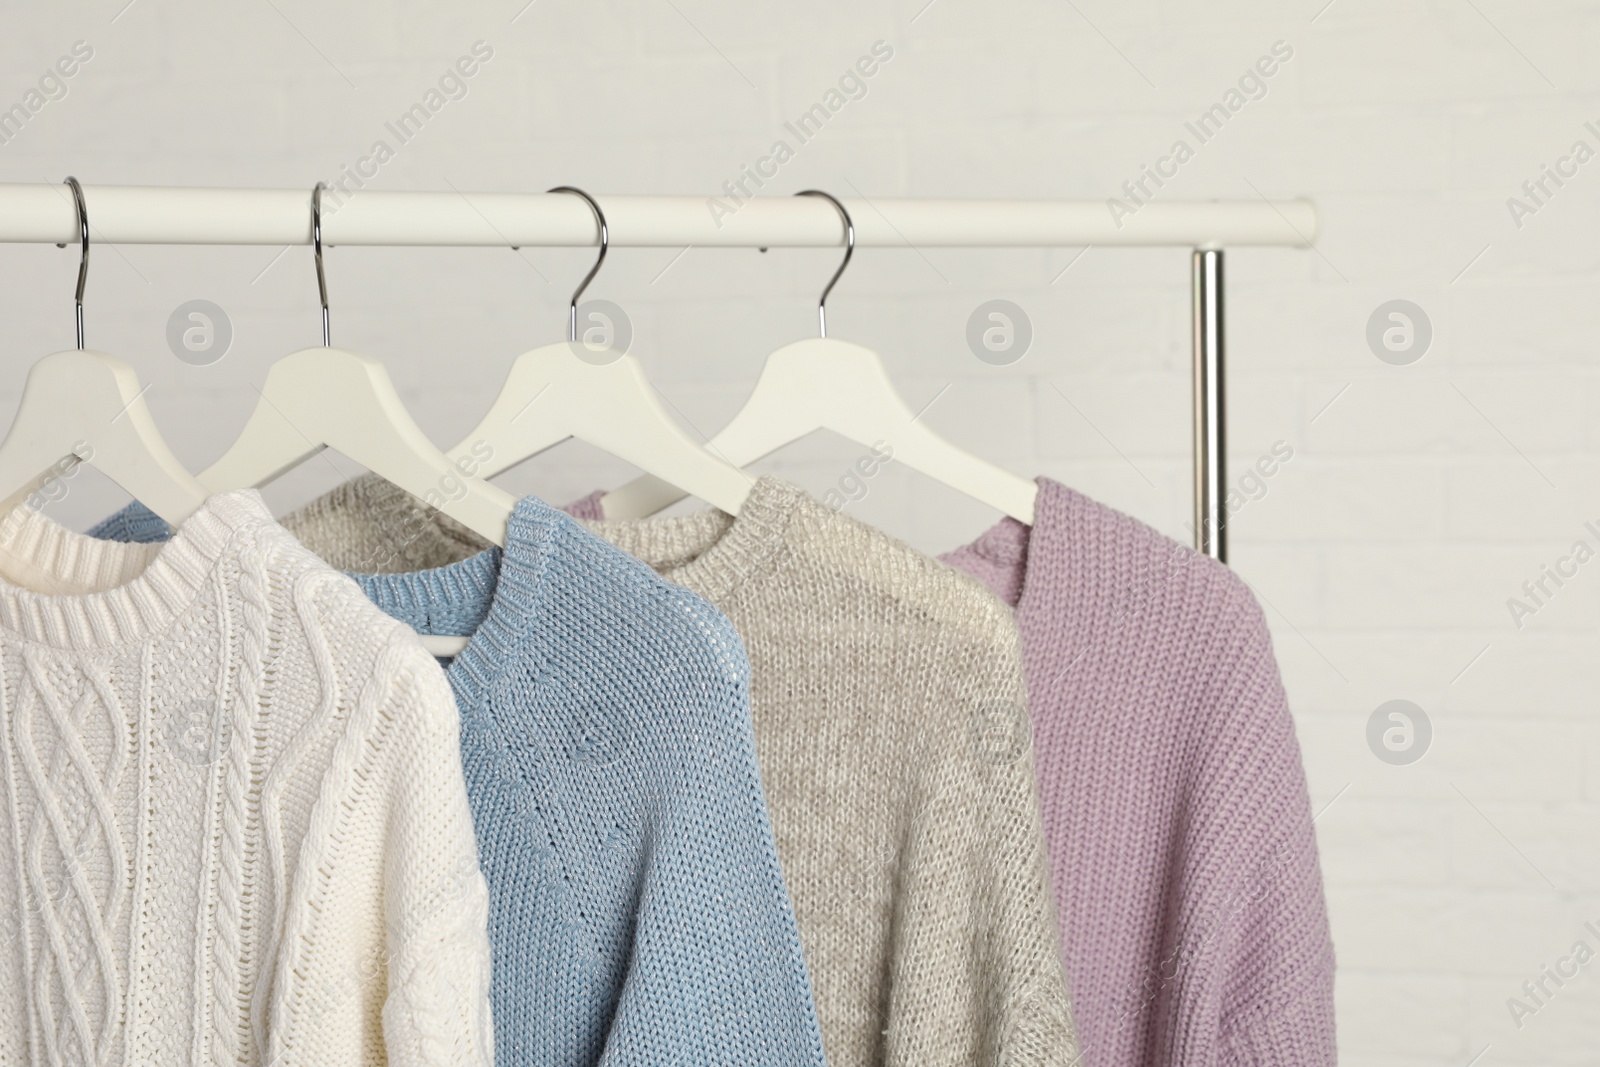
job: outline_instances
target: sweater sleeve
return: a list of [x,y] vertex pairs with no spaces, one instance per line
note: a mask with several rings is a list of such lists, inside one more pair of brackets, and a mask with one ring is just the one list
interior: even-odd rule
[[[641,873],[625,862],[610,873],[597,863],[592,880],[614,903],[604,909],[621,915],[631,910],[614,904],[636,893],[626,975],[617,1000],[602,1062],[612,1067],[658,1062],[760,1064],[766,1067],[824,1067],[823,1046],[795,918],[784,880],[763,793],[749,707],[749,671],[742,643],[730,622],[695,594],[683,589],[672,595],[695,621],[696,644],[716,653],[716,665],[686,642],[682,661],[659,683],[660,706],[652,712],[673,722],[660,736],[664,761],[652,813],[626,851],[644,859]],[[694,680],[687,699],[668,697],[677,673]],[[646,882],[644,892],[625,884],[636,878]]]
[[387,996],[381,1013],[385,1042],[391,1067],[434,1065],[486,1066],[492,1062],[493,1039],[490,1012],[490,951],[487,934],[488,889],[480,869],[459,752],[459,721],[453,695],[443,674],[427,661],[405,677],[395,723],[398,732],[385,854],[384,911],[386,930]]
[[[897,960],[889,1022],[889,1063],[1074,1065],[1078,1049],[1050,891],[1016,630],[1008,612],[985,596],[986,626],[978,641],[951,648],[941,718],[952,727],[940,747],[944,770],[932,776],[938,790],[914,824],[913,861],[903,867],[907,879],[905,936]],[[944,922],[921,922],[942,915]]]
[[[1176,962],[1176,994],[1187,981],[1198,986],[1181,992],[1183,1002],[1210,1005],[1219,1064],[1247,1067],[1320,1067],[1336,1063],[1333,992],[1334,960],[1308,792],[1298,742],[1261,610],[1242,583],[1237,589],[1224,667],[1207,687],[1201,712],[1220,719],[1195,780],[1207,794],[1191,810],[1206,814],[1193,835],[1205,840],[1232,841],[1241,852],[1227,868],[1232,877],[1221,882],[1203,849],[1186,856],[1183,879],[1198,891],[1185,893],[1184,950]],[[1183,1051],[1211,1043],[1210,1036],[1190,1029],[1202,1020],[1182,1010],[1165,1016],[1173,1021],[1163,1044],[1175,1051],[1173,1062],[1189,1062]]]

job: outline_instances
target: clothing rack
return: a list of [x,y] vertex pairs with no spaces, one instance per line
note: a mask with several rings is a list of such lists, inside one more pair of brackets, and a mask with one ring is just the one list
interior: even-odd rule
[[[1192,248],[1193,305],[1194,530],[1197,550],[1226,562],[1224,248],[1243,246],[1309,247],[1316,237],[1317,212],[1310,201],[1147,202],[1115,216],[1101,201],[1029,200],[842,199],[854,220],[857,247],[1036,247],[1127,246]],[[593,214],[580,199],[563,194],[370,191],[349,174],[323,193],[323,241],[330,245],[413,246],[596,246],[600,241]],[[112,244],[273,245],[311,244],[310,190],[84,186],[95,241]],[[838,247],[845,243],[838,216],[829,204],[809,198],[719,196],[617,196],[600,198],[613,247]],[[70,244],[80,239],[73,197],[65,184],[0,184],[0,242]]]

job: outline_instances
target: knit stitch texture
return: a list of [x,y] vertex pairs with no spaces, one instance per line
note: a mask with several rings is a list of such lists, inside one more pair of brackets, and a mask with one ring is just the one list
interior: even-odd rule
[[[378,476],[368,473],[347,482],[282,518],[280,524],[327,563],[342,571],[365,573],[402,573],[446,566],[491,547],[480,535]],[[88,530],[90,536],[119,542],[152,543],[166,540],[171,535],[168,523],[136,500]]]
[[1015,629],[1010,612],[978,584],[773,478],[758,481],[737,518],[715,511],[677,518],[591,523],[600,534],[723,608],[744,637],[752,660],[756,739],[784,865],[815,984],[827,1053],[833,1067],[1073,1063],[1076,1045],[1047,880]]
[[457,746],[459,720],[445,677],[411,632],[376,609],[350,580],[324,565],[274,523],[255,491],[213,495],[165,545],[121,546],[80,536],[23,507],[0,521],[0,776],[8,818],[0,836],[0,1064],[487,1064],[492,1060],[486,886],[479,871]]
[[87,536],[110,541],[125,543],[152,544],[168,540],[173,532],[167,522],[140,502],[135,499],[123,508],[102,520],[86,531]]
[[[787,483],[762,478],[736,518],[719,512],[592,527],[728,613],[750,652],[756,742],[778,844],[813,980],[828,1059],[833,1067],[1072,1063],[1076,1040],[1061,968],[1043,853],[1015,626],[1007,609],[975,583],[879,532],[833,512]],[[445,533],[414,528],[415,521],[445,527],[438,514],[380,499],[399,490],[367,476],[284,521],[304,537],[331,529],[384,559],[411,543],[451,551]],[[332,560],[347,561],[342,544],[311,540],[310,547]],[[584,518],[599,518],[597,493],[569,507]]]
[[942,557],[1014,605],[1021,637],[1039,781],[1063,944],[1086,1063],[1092,1067],[1259,1065],[1319,1067],[1336,1061],[1333,1001],[1334,958],[1301,755],[1262,613],[1246,586],[1231,570],[1054,481],[1040,477],[1033,527],[1005,519],[972,545]]
[[[1261,611],[1239,577],[1144,525],[1049,479],[1041,478],[1033,528],[1008,519],[943,561],[980,579],[1015,609],[1021,635],[1045,827],[1064,955],[1086,1063],[1093,1067],[1183,1064],[1333,1064],[1336,1059],[1332,991],[1334,960],[1302,762]],[[393,507],[372,508],[373,521],[331,494],[327,498],[380,557],[393,557],[412,542],[446,553],[461,535],[444,516],[383,522]],[[599,519],[599,492],[568,506],[580,518]]]
[[[505,547],[420,573],[354,575],[375,604],[424,633],[472,636],[447,671],[461,709],[463,767],[489,888],[496,1048],[501,1063],[557,1067],[670,1064],[823,1067],[822,1044],[801,945],[767,815],[750,716],[749,663],[730,622],[698,596],[661,578],[557,510],[531,498],[518,502]],[[297,513],[295,531],[320,552],[354,568],[468,552],[467,542],[435,528],[427,510],[385,481],[365,477]]]

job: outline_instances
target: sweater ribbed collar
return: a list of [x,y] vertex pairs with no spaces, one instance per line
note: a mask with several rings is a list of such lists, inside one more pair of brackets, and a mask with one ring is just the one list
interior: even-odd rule
[[1052,532],[1063,523],[1082,498],[1076,491],[1048,477],[1035,477],[1036,490],[1033,524],[1024,524],[1013,518],[1004,517],[972,543],[972,548],[997,563],[1016,564],[1025,562],[1030,542],[1037,531]]
[[1085,548],[1082,542],[1082,515],[1094,513],[1093,502],[1075,490],[1050,478],[1036,477],[1037,492],[1034,505],[1034,521],[1030,526],[1008,516],[980,535],[968,548],[977,555],[1015,575],[1015,595],[1010,598],[1011,606],[1021,612],[1031,607],[1036,596],[1043,596],[1048,600],[1054,586],[1060,581],[1060,569],[1084,559]]
[[271,515],[255,489],[214,493],[180,525],[170,540],[155,544],[128,544],[106,541],[71,531],[30,506],[20,505],[0,519],[0,631],[56,647],[82,649],[132,645],[156,636],[196,599],[216,565],[236,548],[235,532],[249,526],[274,523]]
[[[478,708],[503,667],[514,661],[526,666],[528,655],[548,655],[531,640],[538,612],[548,599],[548,564],[564,531],[576,532],[576,519],[532,496],[518,501],[508,526],[506,547],[490,549],[446,566],[414,572],[351,575],[377,607],[421,633],[469,637],[466,647],[452,661],[447,671],[463,709]],[[765,571],[775,559],[793,515],[806,496],[802,490],[777,478],[758,479],[737,517],[714,509],[687,516],[627,521],[588,521],[583,524],[617,547],[646,562],[664,576],[716,603],[744,581]]]
[[469,637],[467,645],[450,663],[447,673],[456,689],[459,705],[465,710],[479,708],[501,670],[511,662],[527,664],[529,655],[544,657],[548,650],[536,647],[531,636],[547,597],[549,561],[564,524],[575,525],[575,521],[537,498],[527,496],[519,500],[508,523],[506,548],[492,548],[442,567],[410,572],[350,575],[381,610],[424,634]]
[[792,521],[808,495],[801,488],[775,477],[763,476],[754,484],[737,517],[714,508],[689,515],[633,520],[588,520],[585,525],[617,547],[647,563],[661,575],[697,593],[716,605],[725,602],[742,583],[766,574],[775,565]]
[[376,529],[394,532],[392,548],[399,566],[385,566],[385,572],[415,568],[419,562],[461,558],[489,548],[488,542],[464,525],[428,505],[406,490],[376,474],[366,473],[342,484],[296,512],[286,522],[292,530],[348,512],[360,512],[365,522]]

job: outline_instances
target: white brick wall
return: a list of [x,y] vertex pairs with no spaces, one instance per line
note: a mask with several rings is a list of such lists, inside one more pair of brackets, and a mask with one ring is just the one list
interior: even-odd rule
[[[1600,377],[1589,363],[1600,323],[1600,161],[1589,164],[1518,230],[1504,201],[1568,147],[1600,113],[1600,3],[1231,0],[1216,4],[921,1],[777,6],[702,0],[420,5],[112,3],[11,8],[0,40],[0,107],[10,106],[73,41],[89,41],[95,56],[0,154],[0,181],[306,186],[353,161],[477,39],[494,46],[494,60],[375,179],[379,188],[530,190],[571,182],[601,193],[713,193],[881,37],[895,58],[767,187],[770,194],[817,186],[852,196],[1102,197],[1116,191],[1279,38],[1296,52],[1254,100],[1162,190],[1163,199],[1311,195],[1322,207],[1320,252],[1237,250],[1228,260],[1234,478],[1280,439],[1296,454],[1235,520],[1235,565],[1266,600],[1308,763],[1338,947],[1343,1062],[1378,1067],[1499,1063],[1590,1063],[1600,1030],[1600,965],[1592,965],[1517,1029],[1506,1000],[1600,922],[1599,562],[1586,567],[1518,631],[1504,603],[1600,516]],[[1024,474],[1047,472],[1181,537],[1188,517],[1187,254],[1181,250],[1092,250],[1062,275],[1077,250],[967,251],[862,251],[832,299],[834,333],[877,347],[914,403],[950,388],[925,417],[955,440]],[[307,249],[98,249],[86,301],[90,342],[134,362],[174,449],[196,467],[218,455],[247,412],[268,362],[317,339],[314,280]],[[350,249],[328,253],[335,340],[385,358],[423,426],[445,442],[471,427],[515,353],[558,336],[566,294],[588,260],[576,251]],[[676,251],[618,249],[591,292],[629,308],[646,366],[685,417],[708,433],[735,409],[767,350],[811,332],[813,296],[832,269],[832,252],[693,250],[663,273]],[[0,381],[9,406],[31,358],[70,343],[74,251],[0,246],[10,370]],[[854,512],[931,551],[961,542],[993,521],[984,508],[891,466]],[[965,351],[962,326],[976,303],[998,295],[1023,304],[1037,329],[1033,351],[1014,367],[987,367]],[[221,363],[191,368],[166,352],[163,325],[174,306],[200,296],[229,310],[237,339]],[[1413,367],[1381,364],[1364,343],[1366,317],[1382,301],[1404,297],[1424,305],[1436,328],[1433,349]],[[1396,696],[1419,702],[1434,718],[1435,749],[1410,768],[1379,763],[1363,739],[1368,714]],[[574,444],[506,476],[507,487],[561,499],[625,477],[620,464]],[[820,492],[860,449],[819,439],[770,464]],[[81,526],[121,503],[117,490],[86,471],[54,511]],[[284,479],[268,495],[283,508],[335,482],[351,465],[332,456]]]

